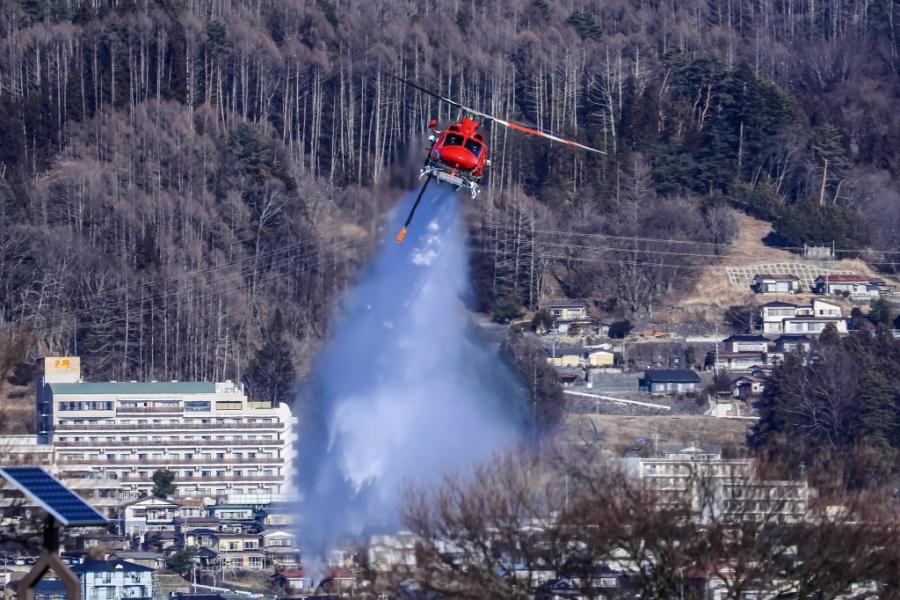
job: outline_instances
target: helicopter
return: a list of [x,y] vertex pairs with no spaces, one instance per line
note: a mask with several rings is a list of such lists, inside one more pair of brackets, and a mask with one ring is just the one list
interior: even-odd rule
[[426,178],[403,226],[395,239],[398,244],[403,242],[425,190],[432,179],[447,183],[458,191],[464,187],[468,189],[473,199],[477,197],[485,170],[490,166],[489,147],[479,129],[481,124],[476,118],[484,122],[489,121],[522,133],[533,135],[580,149],[600,154],[607,154],[603,151],[516,122],[500,118],[464,105],[452,99],[442,96],[403,78],[391,75],[400,82],[459,109],[462,114],[458,120],[450,124],[443,130],[437,129],[438,121],[432,118],[428,124],[431,146],[419,175]]

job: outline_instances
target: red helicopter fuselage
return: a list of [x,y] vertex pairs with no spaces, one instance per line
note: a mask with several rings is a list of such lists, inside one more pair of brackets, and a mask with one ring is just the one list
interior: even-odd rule
[[442,166],[450,170],[451,174],[461,176],[477,184],[482,177],[488,161],[489,150],[481,133],[477,132],[480,123],[467,117],[463,117],[458,123],[451,124],[443,131],[439,133],[429,153],[428,164],[435,166]]

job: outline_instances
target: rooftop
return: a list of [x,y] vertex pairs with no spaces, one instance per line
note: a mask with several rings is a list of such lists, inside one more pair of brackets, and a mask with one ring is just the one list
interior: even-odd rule
[[754,279],[768,279],[777,280],[794,281],[798,281],[799,279],[796,275],[790,274],[769,274],[766,273],[762,274],[757,274]]
[[801,342],[805,341],[809,342],[811,340],[807,335],[803,334],[783,334],[776,339],[775,342]]
[[576,308],[587,307],[587,303],[583,300],[557,299],[552,299],[547,305],[548,308],[561,308],[572,307]]
[[837,283],[877,283],[875,282],[883,283],[883,279],[862,275],[840,274],[828,274],[817,276],[816,281],[820,280]]
[[155,569],[120,559],[115,560],[92,560],[74,565],[72,566],[72,570],[76,573],[103,572],[113,572],[117,571],[134,572],[151,572]]
[[116,382],[94,383],[79,382],[81,383],[48,383],[54,394],[112,395],[130,395],[145,394],[149,395],[164,394],[215,394],[215,384],[211,382]]
[[773,301],[762,305],[763,308],[775,308],[779,307],[790,308],[795,308],[799,305],[780,301]]
[[644,378],[651,381],[661,383],[699,383],[700,379],[699,375],[691,369],[648,369],[645,373]]
[[723,340],[726,342],[732,341],[733,342],[768,342],[767,338],[761,335],[757,334],[734,334]]

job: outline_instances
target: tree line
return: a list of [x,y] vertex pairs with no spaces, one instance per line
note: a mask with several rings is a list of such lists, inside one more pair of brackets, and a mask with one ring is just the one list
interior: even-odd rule
[[[396,2],[249,0],[16,0],[0,6],[0,310],[5,327],[27,327],[35,332],[33,352],[80,352],[93,376],[115,378],[245,378],[249,364],[266,343],[277,306],[288,335],[280,342],[301,369],[312,346],[324,333],[331,303],[375,238],[379,218],[396,188],[410,188],[430,116],[446,121],[457,116],[452,109],[408,88],[387,74],[401,75],[461,102],[594,145],[607,155],[589,156],[503,130],[490,130],[493,164],[484,193],[472,209],[472,254],[480,304],[487,309],[502,301],[534,309],[556,284],[569,294],[610,299],[632,311],[649,310],[679,289],[695,270],[724,251],[735,230],[724,207],[735,206],[776,221],[779,234],[791,245],[833,241],[846,247],[896,248],[898,137],[892,107],[898,92],[898,2],[861,0],[706,3],[626,0],[585,5],[568,1],[458,2],[451,8],[431,0]],[[893,255],[873,254],[868,259],[893,269]],[[684,240],[704,244],[686,253]]]

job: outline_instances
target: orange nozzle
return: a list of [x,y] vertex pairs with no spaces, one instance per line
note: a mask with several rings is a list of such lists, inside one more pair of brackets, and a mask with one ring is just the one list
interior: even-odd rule
[[399,244],[403,242],[407,234],[407,230],[406,227],[403,227],[400,232],[396,235],[395,242]]

